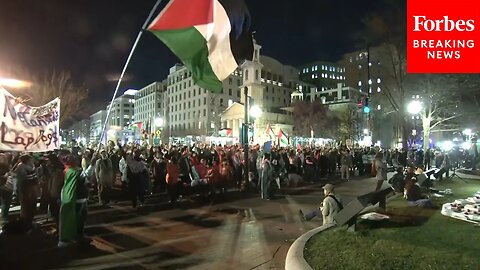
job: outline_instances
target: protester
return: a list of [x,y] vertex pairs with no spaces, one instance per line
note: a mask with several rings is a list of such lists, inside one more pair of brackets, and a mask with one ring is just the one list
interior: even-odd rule
[[100,153],[101,158],[96,162],[95,169],[95,173],[98,185],[98,193],[99,203],[102,205],[107,205],[110,201],[110,190],[112,186],[113,182],[113,170],[112,163],[108,156],[106,151],[102,150]]
[[[59,231],[59,238],[58,247],[65,247],[71,245],[75,241],[80,244],[84,243],[86,240],[84,234],[84,227],[87,216],[88,188],[87,186],[88,182],[85,180],[89,179],[93,172],[93,166],[91,165],[84,171],[81,170],[78,165],[78,160],[72,155],[68,155],[65,159],[65,176],[64,185],[62,189],[61,200]],[[91,164],[95,164],[94,160]]]
[[22,155],[19,159],[19,163],[15,166],[14,171],[17,181],[17,187],[21,208],[21,219],[27,224],[32,224],[34,218],[36,213],[37,198],[39,194],[39,183],[36,172],[33,159],[30,155]]
[[375,156],[374,162],[372,166],[374,166],[376,173],[375,177],[377,181],[376,190],[380,190],[383,184],[383,182],[387,180],[387,165],[383,160],[383,154],[382,152],[378,152]]
[[299,215],[300,213],[301,220],[310,220],[321,215],[323,219],[323,225],[334,223],[337,215],[343,208],[341,201],[334,193],[334,186],[331,184],[326,184],[323,188],[325,197],[320,207],[311,212],[310,212],[305,215],[303,214],[302,210],[299,210]]
[[61,192],[64,182],[64,166],[57,157],[54,153],[49,153],[47,160],[46,169],[46,173],[44,177],[46,178],[46,185],[48,197],[48,207],[50,214],[54,219],[58,228],[59,220],[60,202]]
[[352,157],[350,154],[350,150],[346,149],[343,153],[341,159],[341,179],[344,180],[349,181],[350,179],[350,169],[352,166]]
[[263,158],[262,167],[262,172],[260,180],[261,182],[261,198],[265,200],[269,200],[270,198],[270,187],[272,179],[272,166],[270,160],[270,155],[269,153],[265,153]]

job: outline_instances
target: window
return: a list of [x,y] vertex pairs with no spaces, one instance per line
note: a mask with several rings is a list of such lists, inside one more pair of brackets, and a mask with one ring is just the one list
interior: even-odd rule
[[204,109],[203,112],[203,116],[206,117],[206,109]]
[[362,85],[362,81],[359,81],[358,84],[359,87],[363,86]]
[[266,93],[270,92],[269,91],[269,89],[267,85],[266,87]]
[[248,79],[248,72],[249,74],[248,70],[245,70],[245,81],[249,80]]
[[232,85],[232,80],[233,82],[232,78],[229,78],[229,85]]
[[240,97],[240,90],[237,90],[237,97]]
[[232,93],[232,89],[229,89],[229,94],[231,97]]
[[204,98],[204,105],[208,104],[207,103],[207,100],[205,96]]
[[255,80],[257,80],[258,82],[259,78],[259,70],[255,70]]
[[223,107],[223,98],[221,98],[220,101],[220,106]]

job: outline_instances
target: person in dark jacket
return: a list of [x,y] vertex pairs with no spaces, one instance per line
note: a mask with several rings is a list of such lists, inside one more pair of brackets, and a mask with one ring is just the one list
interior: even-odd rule
[[417,183],[417,181],[415,177],[413,177],[409,180],[408,180],[405,186],[405,196],[408,202],[408,206],[413,206],[427,208],[436,208],[436,207],[430,199],[422,195],[420,186]]
[[163,193],[166,189],[166,163],[161,152],[157,152],[151,164],[151,168],[154,181],[153,186],[153,188],[155,191]]
[[45,175],[47,192],[48,196],[48,209],[51,215],[54,219],[58,228],[59,219],[60,203],[60,199],[61,191],[63,187],[64,179],[64,166],[59,160],[55,154],[51,153],[48,157],[46,164],[46,173]]

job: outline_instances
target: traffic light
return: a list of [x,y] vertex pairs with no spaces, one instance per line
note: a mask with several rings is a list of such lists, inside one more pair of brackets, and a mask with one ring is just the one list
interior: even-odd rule
[[359,108],[360,110],[363,106],[363,102],[362,99],[359,99],[357,103],[358,110]]
[[367,98],[369,97],[365,98],[365,103],[363,109],[364,113],[368,113],[366,114],[370,113],[371,110],[369,106],[369,98]]

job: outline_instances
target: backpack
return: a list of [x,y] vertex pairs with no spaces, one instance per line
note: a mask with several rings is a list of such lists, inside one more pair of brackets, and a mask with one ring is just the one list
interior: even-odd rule
[[376,162],[375,160],[372,164],[371,169],[371,174],[372,176],[376,176],[377,174],[377,170],[375,164],[376,166]]

